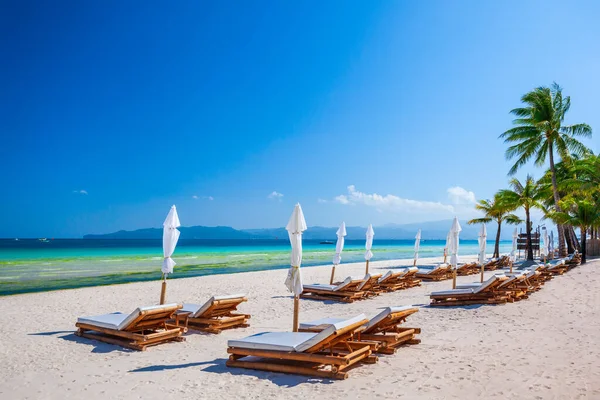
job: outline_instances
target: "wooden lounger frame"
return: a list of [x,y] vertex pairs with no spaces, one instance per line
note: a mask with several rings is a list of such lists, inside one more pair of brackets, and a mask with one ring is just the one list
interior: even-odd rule
[[418,286],[421,286],[421,279],[417,278],[416,275],[417,271],[402,272],[395,273],[388,277],[385,281],[378,284],[380,290],[387,292],[393,292],[393,291],[406,289]]
[[[468,263],[461,265],[457,267],[457,275],[460,276],[464,276],[476,274],[480,272],[481,268],[476,261],[471,263]],[[450,268],[449,273],[451,279],[452,276],[452,271]]]
[[412,309],[404,310],[390,313],[385,319],[377,324],[366,332],[362,332],[358,334],[359,341],[372,341],[377,343],[376,352],[386,354],[394,354],[399,347],[405,344],[418,344],[422,341],[414,336],[421,333],[421,328],[412,328],[399,326],[405,322],[407,317],[419,311],[417,307]]
[[252,315],[235,313],[238,305],[249,300],[245,297],[231,299],[215,300],[212,304],[202,315],[202,317],[193,317],[191,312],[177,312],[175,315],[175,321],[176,325],[182,324],[188,329],[218,334],[227,329],[249,327],[248,320]]
[[[357,330],[361,328],[369,320],[362,320],[356,323],[335,332],[325,340],[317,344],[304,352],[293,352],[230,347],[226,350],[230,355],[226,365],[230,367],[234,367],[284,373],[306,375],[334,379],[346,379],[348,375],[347,370],[359,363],[376,363],[378,360],[377,356],[372,355],[373,345],[363,342],[353,340]],[[246,357],[253,357],[251,360],[241,360]],[[257,361],[254,357],[259,357]]]
[[[144,351],[149,346],[156,345],[170,341],[186,341],[182,334],[186,332],[186,328],[181,326],[174,325],[166,322],[173,317],[174,312],[172,308],[166,309],[160,309],[142,310],[137,318],[124,330],[118,330],[100,327],[85,323],[75,323],[78,330],[74,333],[78,336],[124,347],[136,350]],[[178,308],[183,307],[179,304]]]
[[351,303],[357,300],[365,299],[367,296],[367,292],[357,289],[365,280],[359,280],[350,284],[342,290],[337,291],[333,291],[315,288],[309,288],[305,287],[300,297],[304,299],[321,300],[328,300],[349,303]]
[[452,267],[441,269],[437,271],[433,271],[430,273],[422,273],[416,272],[415,277],[422,280],[431,281],[440,281],[452,278]]
[[430,306],[434,307],[439,306],[454,306],[480,304],[503,304],[509,301],[509,294],[497,291],[498,286],[502,284],[509,277],[505,277],[502,279],[497,279],[494,283],[489,285],[484,291],[478,293],[458,294],[439,294],[437,295],[432,293],[430,296],[431,300]]

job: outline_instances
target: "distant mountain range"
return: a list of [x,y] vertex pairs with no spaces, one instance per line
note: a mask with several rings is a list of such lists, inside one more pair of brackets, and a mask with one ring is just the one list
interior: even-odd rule
[[[285,228],[259,229],[249,229],[239,230],[225,226],[210,227],[202,226],[194,226],[190,227],[180,227],[181,239],[287,239],[288,235]],[[451,219],[440,221],[406,224],[390,224],[374,227],[375,239],[414,239],[418,229],[422,230],[422,239],[426,240],[445,239],[452,223]],[[86,234],[83,239],[162,239],[162,228],[148,228],[131,231],[122,230],[117,232],[105,234]],[[335,240],[338,227],[328,227],[314,226],[308,228],[304,233],[303,238],[317,240]],[[464,239],[476,239],[481,225],[469,225],[464,221],[460,221],[462,229],[460,237]],[[348,226],[346,239],[364,239],[367,227]],[[501,240],[511,240],[514,227],[504,225]],[[488,240],[495,239],[497,226],[494,222],[487,225]]]

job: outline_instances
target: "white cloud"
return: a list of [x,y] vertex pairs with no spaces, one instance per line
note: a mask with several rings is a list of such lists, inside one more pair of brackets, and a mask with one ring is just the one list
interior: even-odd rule
[[458,186],[454,186],[456,187],[451,187],[447,189],[447,194],[450,201],[454,204],[473,204],[476,202],[476,198],[474,192],[470,191]]
[[73,193],[84,195],[88,195],[88,192],[85,190],[74,190]]
[[283,194],[276,191],[274,191],[267,196],[270,199],[276,199],[281,201],[283,196],[284,196]]
[[385,211],[400,212],[433,212],[454,213],[454,206],[448,205],[437,202],[416,200],[403,198],[390,194],[384,195],[380,195],[376,193],[369,194],[358,191],[353,184],[348,187],[348,194],[335,197],[335,201],[341,204],[350,205],[361,204],[375,208],[381,212]]
[[200,198],[196,195],[193,195],[192,198],[196,200]]
[[317,202],[322,204],[327,203],[328,203],[328,201],[324,199],[320,198],[319,199],[318,197]]
[[214,199],[214,197],[213,196],[209,196],[206,198],[210,201],[213,201]]
[[202,197],[195,195],[193,195],[192,198],[196,200],[200,199],[200,198],[202,199],[206,199],[210,201],[214,200],[215,199],[211,196],[200,196]]

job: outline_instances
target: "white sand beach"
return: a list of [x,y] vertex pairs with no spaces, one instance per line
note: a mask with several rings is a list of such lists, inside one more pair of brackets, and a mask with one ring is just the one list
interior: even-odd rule
[[[240,399],[313,398],[499,399],[504,398],[535,399],[599,399],[600,392],[600,261],[595,260],[553,279],[527,300],[499,306],[471,306],[436,309],[428,307],[430,291],[451,288],[451,281],[436,282],[350,304],[301,300],[300,321],[330,316],[352,316],[362,312],[371,317],[384,306],[419,305],[421,311],[410,317],[408,325],[422,328],[421,344],[403,347],[394,355],[381,355],[378,364],[361,366],[350,371],[348,380],[338,381],[241,369],[230,369],[225,366],[227,340],[265,331],[291,330],[292,321],[292,299],[283,284],[287,270],[277,270],[169,280],[167,302],[203,302],[214,294],[246,293],[249,299],[239,310],[251,314],[250,327],[226,331],[220,335],[188,333],[186,342],[164,344],[139,352],[74,336],[76,317],[120,311],[128,313],[139,306],[157,304],[160,291],[160,281],[0,297],[0,399],[167,399],[236,398]],[[303,268],[304,283],[328,282],[331,269],[327,266]],[[364,273],[364,264],[349,264],[338,267],[337,278]],[[371,271],[384,271],[391,266],[410,265],[413,260],[372,262]],[[459,282],[473,282],[479,278],[475,276],[459,277]],[[421,264],[436,263],[438,259],[423,259]],[[462,257],[463,262],[475,257]]]

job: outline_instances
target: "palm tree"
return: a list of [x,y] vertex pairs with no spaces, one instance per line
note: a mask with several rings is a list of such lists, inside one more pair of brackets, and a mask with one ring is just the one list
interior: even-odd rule
[[[590,137],[592,133],[591,127],[586,124],[579,124],[563,126],[564,118],[570,107],[570,96],[563,97],[562,90],[558,84],[554,83],[549,87],[539,87],[525,94],[521,99],[524,107],[516,108],[510,111],[517,117],[513,122],[516,126],[499,136],[507,143],[513,144],[506,150],[506,159],[518,158],[508,173],[513,176],[518,169],[524,165],[534,156],[536,166],[542,166],[548,156],[552,181],[552,188],[556,211],[561,212],[559,205],[560,199],[557,183],[554,158],[555,152],[564,160],[569,159],[570,154],[584,155],[589,151],[582,143],[578,141],[576,137]],[[566,255],[564,229],[562,224],[557,224],[558,233],[559,251],[561,255]]]
[[483,212],[485,216],[482,218],[469,219],[468,224],[485,224],[494,221],[498,224],[493,257],[498,258],[499,256],[499,244],[501,233],[501,226],[503,222],[510,224],[517,224],[522,223],[522,220],[514,214],[510,214],[516,207],[509,206],[502,198],[499,193],[496,193],[493,200],[479,200],[475,207],[478,210]]
[[543,199],[543,193],[535,180],[528,174],[524,185],[518,179],[514,178],[510,180],[509,185],[511,189],[500,190],[498,193],[504,204],[508,207],[513,207],[513,209],[523,207],[526,217],[526,240],[528,252],[527,257],[528,260],[533,260],[533,253],[531,235],[531,210],[534,208],[542,208],[541,200]]
[[587,199],[572,200],[565,208],[569,210],[568,212],[558,212],[551,214],[550,218],[559,223],[567,223],[580,228],[581,235],[582,263],[586,263],[586,246],[588,229],[600,226],[600,207],[596,201],[591,201]]

